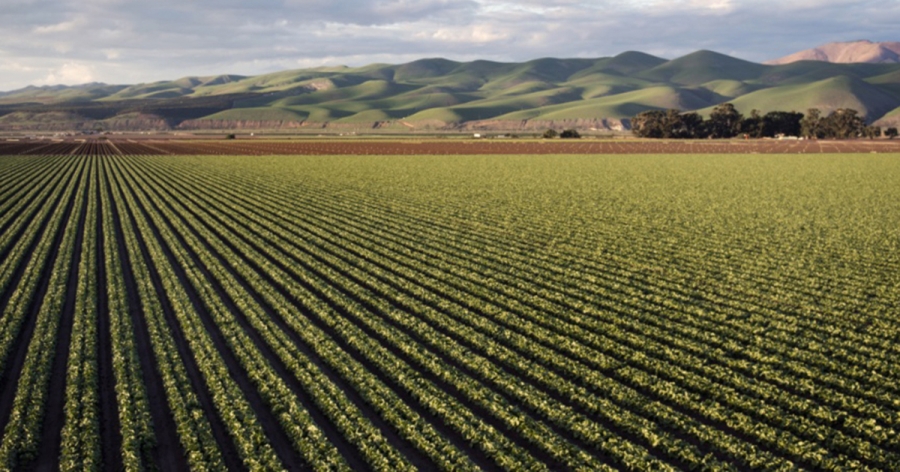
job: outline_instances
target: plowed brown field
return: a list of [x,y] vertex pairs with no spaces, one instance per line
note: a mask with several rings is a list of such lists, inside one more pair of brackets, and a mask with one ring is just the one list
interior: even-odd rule
[[546,141],[430,140],[420,141],[402,140],[380,141],[353,140],[289,141],[236,140],[232,141],[192,140],[110,140],[75,141],[0,141],[0,155],[207,155],[476,155],[493,154],[516,155],[545,154],[744,154],[845,153],[900,152],[900,141],[779,141],[773,140],[751,141]]

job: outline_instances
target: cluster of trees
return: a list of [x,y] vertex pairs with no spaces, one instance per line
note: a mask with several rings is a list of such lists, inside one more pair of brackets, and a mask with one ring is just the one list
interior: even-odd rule
[[[838,109],[825,116],[816,108],[809,109],[806,115],[796,112],[773,111],[762,115],[755,109],[746,118],[729,102],[715,107],[707,120],[695,112],[682,113],[678,110],[653,110],[642,112],[631,119],[632,132],[639,137],[681,139],[718,138],[732,138],[738,136],[753,138],[784,136],[800,136],[812,139],[817,138],[843,139],[861,137],[875,138],[882,135],[881,127],[867,126],[863,118],[853,109]],[[898,135],[897,128],[888,128],[883,134],[892,139]]]
[[579,139],[581,136],[577,130],[573,129],[567,129],[559,133],[552,129],[547,129],[543,134],[543,139],[552,139],[558,137],[562,139]]

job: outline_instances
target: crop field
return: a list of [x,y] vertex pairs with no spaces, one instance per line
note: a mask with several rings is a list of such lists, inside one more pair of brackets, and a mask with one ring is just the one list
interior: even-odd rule
[[95,142],[36,150],[5,142],[0,157],[0,470],[639,470],[900,470],[900,153],[786,154],[572,154],[394,155],[275,155],[278,144]]
[[607,140],[466,139],[380,140],[347,138],[343,139],[308,139],[300,141],[255,139],[226,140],[218,139],[132,139],[115,136],[111,139],[23,140],[0,141],[0,155],[39,155],[54,154],[80,156],[101,155],[364,155],[481,155],[614,154],[772,154],[847,153],[900,153],[900,140],[730,140],[633,140],[629,139]]

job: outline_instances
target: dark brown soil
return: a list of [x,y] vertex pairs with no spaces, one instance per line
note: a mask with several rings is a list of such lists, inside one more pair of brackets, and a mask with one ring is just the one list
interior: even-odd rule
[[[178,439],[177,427],[173,418],[168,411],[162,377],[157,367],[157,362],[152,350],[147,322],[142,315],[137,283],[131,270],[131,257],[127,251],[124,231],[131,230],[122,226],[123,222],[114,204],[112,210],[116,230],[114,235],[104,235],[104,237],[115,237],[123,267],[124,280],[129,302],[129,312],[134,326],[136,342],[140,360],[143,382],[147,389],[147,396],[157,445],[152,452],[152,462],[162,470],[187,471],[188,467],[184,451]],[[115,197],[110,181],[109,169],[104,169],[105,191]]]
[[[104,290],[98,290],[97,321],[97,339],[99,394],[99,410],[101,445],[101,455],[103,466],[109,470],[123,470],[121,450],[122,437],[116,398],[112,340],[108,293]],[[98,217],[96,221],[95,255],[96,259],[95,267],[97,267],[96,280],[97,287],[105,287],[107,275],[103,252],[105,238],[114,236],[104,234],[103,229],[102,218]],[[96,188],[97,213],[102,215],[101,188]]]
[[[50,272],[58,255],[65,228],[62,224],[53,235],[46,236],[54,238],[50,255],[41,270],[40,282],[30,302],[25,320],[19,330],[15,346],[28,346],[35,329],[38,311],[49,286]],[[21,348],[9,354],[0,379],[0,439],[10,418],[19,378],[24,366],[27,349]],[[74,207],[74,197],[67,202],[61,201],[61,196],[57,196],[55,205],[65,205],[62,222],[67,220]],[[10,287],[15,287],[23,276],[28,260],[27,256],[16,269]],[[0,314],[4,310],[12,291],[8,293],[3,293],[0,308]],[[37,236],[31,243],[26,253],[31,255],[41,238]],[[49,223],[50,212],[47,220],[42,222],[38,234],[43,234]],[[72,172],[69,182],[77,182],[82,171]]]
[[[136,227],[134,229],[143,258],[148,263],[152,283],[162,307],[166,323],[174,339],[176,348],[184,364],[193,390],[196,394],[201,407],[211,426],[213,436],[221,451],[227,469],[231,471],[243,470],[242,463],[235,444],[227,434],[225,424],[215,407],[211,392],[206,389],[206,385],[194,354],[191,350],[185,334],[181,329],[173,308],[164,289],[160,269],[154,265],[155,261],[151,257],[146,238],[155,236],[142,234]],[[138,208],[128,208],[132,219],[143,218],[147,216],[136,212],[143,210]],[[129,192],[134,190],[127,188],[122,188],[122,192]]]
[[78,291],[77,281],[84,239],[87,208],[87,198],[84,199],[78,220],[75,245],[70,264],[65,301],[60,317],[57,337],[56,352],[52,361],[45,416],[43,421],[42,434],[38,456],[33,465],[34,470],[48,470],[58,463],[61,450],[62,429],[65,422],[65,397],[67,381],[67,366],[71,343]]
[[782,154],[837,153],[900,153],[900,140],[746,140],[656,141],[623,139],[615,140],[534,140],[530,141],[510,140],[439,139],[425,140],[377,140],[347,139],[288,141],[262,140],[190,140],[168,139],[143,140],[123,139],[94,140],[42,141],[0,141],[0,155],[30,154],[103,155],[163,155],[170,154],[193,155],[484,155],[500,154],[509,155],[536,154]]

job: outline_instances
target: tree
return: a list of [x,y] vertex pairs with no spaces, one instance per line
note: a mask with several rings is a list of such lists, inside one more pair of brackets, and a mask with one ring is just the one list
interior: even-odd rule
[[763,118],[760,114],[759,110],[753,109],[749,117],[744,118],[741,122],[740,129],[740,133],[748,136],[752,138],[760,138],[764,136],[764,123]]
[[573,129],[567,129],[560,133],[559,137],[563,139],[577,139],[581,137],[577,130]]
[[666,126],[666,112],[659,110],[649,110],[640,113],[631,119],[632,132],[636,137],[651,138],[660,138],[664,137],[664,130]]
[[708,137],[706,123],[701,115],[695,112],[680,114],[680,125],[681,127],[676,137],[691,139],[700,139]]
[[674,108],[666,111],[656,110],[644,111],[631,119],[632,131],[635,136],[649,138],[686,139],[706,137],[706,124],[701,115],[694,112],[682,113]]
[[[865,121],[855,109],[838,109],[823,118],[819,109],[811,108],[806,115],[797,112],[771,111],[762,116],[758,110],[753,110],[748,118],[744,118],[731,103],[725,103],[715,107],[710,115],[710,120],[704,120],[697,112],[683,113],[676,109],[643,111],[631,119],[632,131],[635,136],[647,138],[687,139],[694,138],[729,138],[741,133],[754,137],[799,136],[810,138],[830,138],[843,139],[864,136],[874,138],[881,135],[881,127],[866,126]],[[884,134],[892,139],[898,135],[892,135],[888,129]]]
[[555,138],[559,135],[558,134],[555,130],[551,129],[547,129],[543,134],[543,138],[546,139],[551,139]]
[[804,117],[803,113],[793,112],[773,111],[766,114],[762,119],[762,136],[773,137],[780,135],[789,136],[801,136],[801,123]]
[[710,136],[713,138],[730,138],[735,136],[739,133],[743,117],[735,108],[732,103],[725,103],[716,106],[710,114],[709,125]]
[[891,140],[898,136],[898,129],[895,127],[890,127],[885,130],[884,134]]
[[882,134],[882,129],[878,126],[871,125],[864,127],[863,132],[864,136],[870,139],[874,139],[880,137]]
[[808,139],[816,139],[824,137],[823,134],[821,112],[818,108],[812,108],[807,111],[806,116],[800,121],[801,129],[801,135]]
[[827,117],[821,121],[822,128],[826,137],[838,139],[845,139],[858,137],[863,134],[865,123],[856,110],[841,108],[834,111]]
[[676,135],[681,134],[682,122],[680,111],[676,109],[670,109],[665,112],[662,123],[662,137],[668,139],[680,137]]

